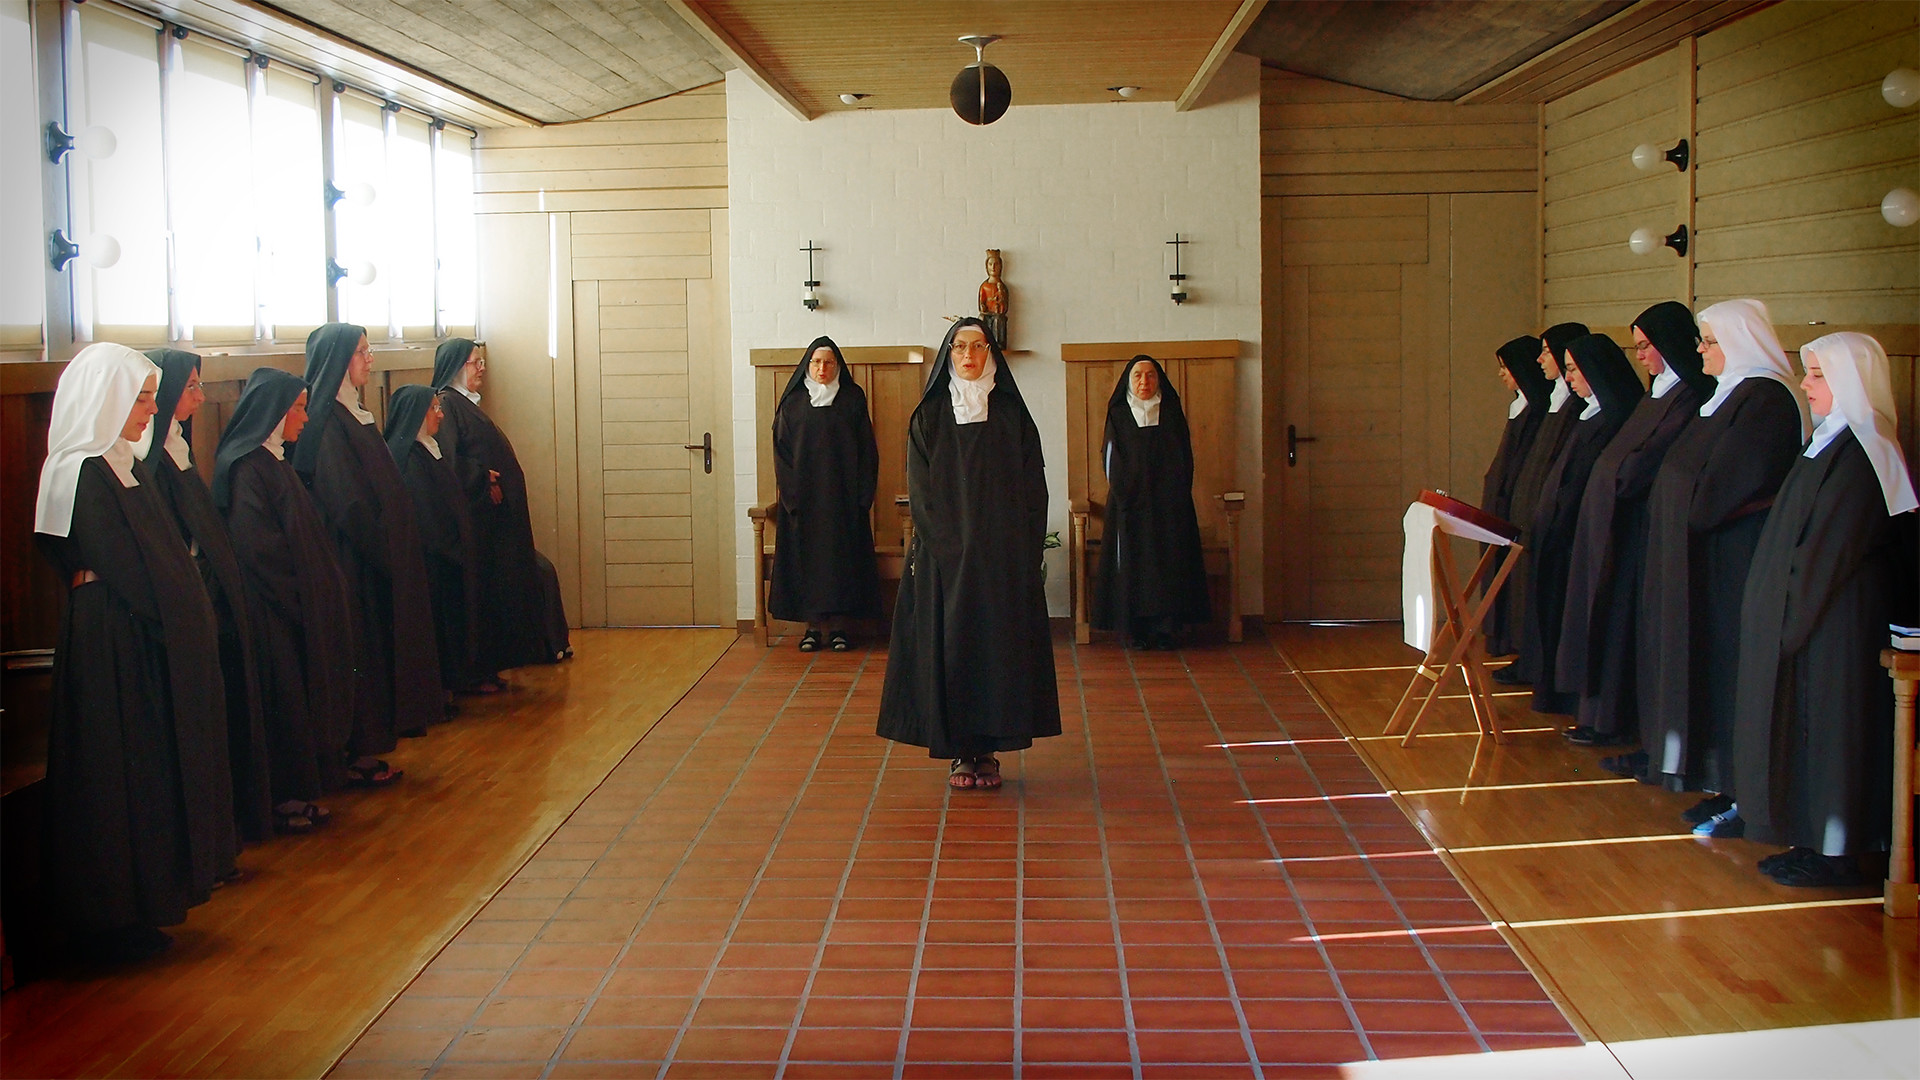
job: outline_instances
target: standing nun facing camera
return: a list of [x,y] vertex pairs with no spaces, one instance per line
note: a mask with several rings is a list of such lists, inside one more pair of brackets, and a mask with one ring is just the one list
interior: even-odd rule
[[117,344],[97,343],[82,350],[63,370],[56,390],[35,515],[35,540],[67,586],[53,668],[45,815],[50,908],[65,922],[82,951],[106,960],[132,960],[164,949],[170,940],[156,928],[184,922],[188,909],[206,900],[216,880],[231,873],[236,849],[218,621],[174,518],[138,456],[155,409],[159,371],[145,356]]
[[1093,624],[1103,629],[1127,633],[1134,647],[1172,649],[1177,626],[1207,622],[1210,616],[1200,534],[1192,499],[1193,463],[1190,433],[1180,398],[1156,360],[1143,354],[1135,357],[1123,368],[1107,408],[1103,462],[1110,492],[1104,516],[1097,590],[1094,597]]
[[1039,433],[1004,362],[979,318],[960,319],[946,337],[909,424],[908,477],[915,536],[899,591],[877,731],[884,738],[929,749],[931,757],[951,760],[949,783],[953,788],[997,788],[1002,783],[996,752],[1025,749],[1038,737],[1060,735],[1061,725],[1043,580],[1043,556],[1048,497]]
[[809,623],[799,645],[801,652],[818,649],[823,624],[830,632],[827,644],[836,652],[850,648],[842,620],[880,615],[880,599],[871,518],[879,460],[864,392],[853,379],[834,341],[821,336],[807,348],[781,396],[772,429],[778,493],[777,542],[767,608],[775,618]]
[[1804,388],[1813,414],[1824,418],[1778,491],[1745,583],[1740,631],[1734,762],[1739,814],[1751,839],[1792,847],[1760,861],[1759,868],[1780,884],[1805,888],[1866,884],[1857,855],[1885,850],[1889,843],[1893,705],[1890,682],[1878,661],[1891,617],[1910,619],[1915,594],[1914,487],[1898,439],[1889,362],[1877,340],[1859,333],[1835,333],[1803,346]]

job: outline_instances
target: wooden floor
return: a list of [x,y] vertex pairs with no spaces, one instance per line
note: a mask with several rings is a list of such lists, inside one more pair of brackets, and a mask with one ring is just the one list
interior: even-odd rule
[[[1777,886],[1754,869],[1754,861],[1777,850],[1743,840],[1695,840],[1678,815],[1697,798],[1615,778],[1598,767],[1604,752],[1571,746],[1558,735],[1552,718],[1532,713],[1520,692],[1499,697],[1512,742],[1498,748],[1463,734],[1422,735],[1410,749],[1379,735],[1418,661],[1395,623],[1352,627],[1281,626],[1273,637],[1381,778],[1579,1026],[1603,1042],[1920,1016],[1920,967],[1914,921],[1883,919],[1878,890],[1806,890]],[[1471,732],[1471,715],[1458,683],[1422,732]]]
[[221,890],[177,929],[172,950],[133,969],[107,974],[74,973],[25,985],[0,997],[0,1069],[7,1076],[318,1076],[330,1066],[368,1023],[453,936],[737,637],[732,630],[625,630],[575,632],[576,659],[563,666],[516,671],[514,691],[497,698],[463,698],[462,717],[402,746],[389,760],[408,777],[390,791],[344,793],[327,801],[335,820],[323,833],[265,843],[242,854],[246,880]]

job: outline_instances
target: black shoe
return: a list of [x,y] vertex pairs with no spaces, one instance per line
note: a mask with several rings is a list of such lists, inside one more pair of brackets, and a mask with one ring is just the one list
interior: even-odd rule
[[76,943],[76,950],[84,960],[97,964],[120,965],[135,963],[161,953],[171,946],[173,938],[156,928],[144,926],[132,926],[90,937]]
[[1154,633],[1152,640],[1152,648],[1159,651],[1172,651],[1177,648],[1172,634],[1163,631]]
[[1531,682],[1517,671],[1514,665],[1509,665],[1492,671],[1491,677],[1494,682],[1508,686],[1530,686]]
[[1151,647],[1148,641],[1145,637],[1139,636],[1132,636],[1129,643],[1129,648],[1135,651],[1146,651]]
[[1723,794],[1714,794],[1702,800],[1682,813],[1682,817],[1688,824],[1697,825],[1730,809],[1734,804],[1734,800]]
[[1795,849],[1805,851],[1805,856],[1784,862],[1768,874],[1771,879],[1780,885],[1802,888],[1849,888],[1869,884],[1867,877],[1860,871],[1857,859],[1852,856],[1825,856],[1808,849]]
[[1564,739],[1573,744],[1585,746],[1594,745],[1598,735],[1594,728],[1589,725],[1579,725],[1562,729],[1561,733]]
[[1803,860],[1806,856],[1816,854],[1810,849],[1802,847],[1793,847],[1758,860],[1755,865],[1759,871],[1769,876],[1793,862]]
[[819,631],[815,629],[809,629],[803,635],[797,646],[799,652],[813,652],[819,649],[821,642],[821,636]]
[[1608,772],[1618,776],[1630,778],[1644,778],[1647,774],[1650,760],[1647,751],[1641,750],[1625,754],[1602,758],[1601,767]]

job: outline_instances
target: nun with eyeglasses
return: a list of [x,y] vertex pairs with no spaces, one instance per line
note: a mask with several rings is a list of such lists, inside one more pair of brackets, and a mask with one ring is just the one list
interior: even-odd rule
[[35,543],[58,573],[64,593],[52,678],[45,812],[49,902],[83,954],[109,963],[141,959],[166,948],[171,939],[159,928],[184,922],[190,908],[207,900],[217,881],[232,875],[237,850],[217,616],[185,540],[142,456],[161,375],[149,358],[118,344],[95,343],[70,360],[57,383],[35,510]]
[[1891,620],[1912,621],[1916,594],[1915,488],[1898,436],[1889,360],[1874,337],[1836,332],[1801,348],[1805,374],[1800,385],[1819,424],[1780,487],[1755,551],[1743,595],[1733,760],[1739,813],[1749,839],[1787,848],[1759,861],[1759,869],[1777,883],[1795,887],[1853,887],[1871,882],[1860,857],[1886,850],[1890,842],[1892,757],[1911,749],[1894,746],[1892,685],[1879,661]]

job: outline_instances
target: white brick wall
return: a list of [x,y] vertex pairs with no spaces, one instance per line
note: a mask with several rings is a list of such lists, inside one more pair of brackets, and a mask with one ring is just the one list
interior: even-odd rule
[[[756,495],[755,402],[747,354],[754,348],[799,348],[822,333],[845,345],[939,344],[948,326],[943,316],[975,313],[985,248],[1002,248],[1012,295],[1012,346],[1031,353],[1010,360],[1046,447],[1054,529],[1067,527],[1063,341],[1240,339],[1239,477],[1250,503],[1242,521],[1242,551],[1261,552],[1259,74],[1256,60],[1235,54],[1216,79],[1202,108],[1177,114],[1169,102],[1019,107],[987,129],[969,127],[949,110],[839,112],[802,124],[736,71],[727,75],[732,340],[740,617],[751,617],[751,533],[745,513]],[[1169,240],[1177,232],[1192,240],[1182,257],[1192,301],[1179,307],[1168,300]],[[800,303],[808,239],[825,249],[815,257],[824,306],[810,313]],[[1068,614],[1064,562],[1056,558],[1048,585],[1054,615]],[[1257,555],[1243,561],[1243,602],[1259,611],[1260,568]]]

